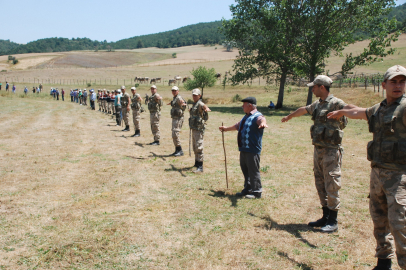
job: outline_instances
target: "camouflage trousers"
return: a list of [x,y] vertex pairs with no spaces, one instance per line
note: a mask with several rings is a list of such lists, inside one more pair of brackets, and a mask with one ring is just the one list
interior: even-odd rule
[[100,110],[102,109],[102,104],[101,100],[98,100],[99,111]]
[[204,132],[193,129],[192,130],[192,141],[193,149],[195,156],[195,160],[201,162],[202,162],[204,158],[203,151],[203,140]]
[[106,112],[107,110],[107,101],[106,100],[102,100],[102,108],[103,112]]
[[339,210],[340,206],[339,190],[341,187],[341,172],[342,154],[342,150],[338,149],[329,148],[325,148],[314,146],[314,169],[315,185],[317,190],[321,205],[335,211]]
[[374,236],[377,242],[376,257],[383,259],[389,259],[394,257],[394,249],[396,246],[396,253],[399,266],[403,269],[406,269],[406,219],[405,215],[406,211],[406,171],[396,171],[373,167],[371,171],[370,180],[370,213],[374,226]]
[[181,146],[180,137],[180,131],[182,127],[184,119],[183,117],[181,118],[176,118],[178,119],[173,118],[172,121],[172,137],[175,147],[177,147]]
[[132,111],[133,115],[133,121],[135,128],[135,130],[140,130],[140,113],[141,115],[140,111],[136,110],[134,110]]
[[112,107],[114,107],[114,106],[113,102],[107,102],[108,106],[108,112],[111,113],[112,111]]
[[154,141],[159,141],[160,139],[159,121],[160,119],[160,112],[152,112],[154,113],[150,113],[150,120],[151,130],[154,137]]
[[116,113],[115,110],[114,102],[110,103],[112,104],[112,114],[114,115]]
[[127,127],[129,124],[129,109],[128,111],[126,106],[123,106],[122,109],[122,117],[125,124]]

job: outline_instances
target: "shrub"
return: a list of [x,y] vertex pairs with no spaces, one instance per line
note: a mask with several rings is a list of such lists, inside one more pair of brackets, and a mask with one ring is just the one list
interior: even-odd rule
[[233,102],[238,102],[242,100],[242,97],[238,94],[236,94],[232,99]]
[[175,53],[173,53],[172,56],[172,58],[177,58],[177,54]]
[[13,63],[14,65],[18,63],[18,59],[13,59]]
[[91,87],[91,83],[87,83],[87,87]]
[[14,57],[10,55],[8,57],[8,61],[14,60],[13,59]]
[[137,83],[135,85],[136,88],[140,86],[139,85],[141,84]]

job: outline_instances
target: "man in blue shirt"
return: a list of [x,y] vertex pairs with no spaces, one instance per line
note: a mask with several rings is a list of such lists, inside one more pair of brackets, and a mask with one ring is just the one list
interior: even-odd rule
[[219,127],[219,131],[238,131],[238,137],[237,137],[240,154],[240,166],[245,178],[244,189],[235,195],[240,196],[244,196],[250,199],[261,198],[262,190],[260,175],[260,155],[262,148],[262,140],[264,128],[268,127],[264,116],[256,108],[256,97],[248,97],[242,100],[243,104],[242,108],[246,114],[239,122],[232,126],[227,127],[223,126]]

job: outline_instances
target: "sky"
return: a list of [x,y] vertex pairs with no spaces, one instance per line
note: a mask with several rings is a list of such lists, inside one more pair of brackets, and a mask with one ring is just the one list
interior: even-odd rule
[[[136,36],[150,34],[172,30],[188,25],[204,22],[210,22],[218,20],[231,18],[230,5],[235,4],[235,0],[99,0],[68,0],[64,1],[58,0],[0,0],[0,6],[2,11],[0,29],[0,39],[7,40],[23,44],[43,38],[60,37],[69,38],[86,37],[94,40],[111,42]],[[404,4],[406,0],[397,0],[396,5]]]

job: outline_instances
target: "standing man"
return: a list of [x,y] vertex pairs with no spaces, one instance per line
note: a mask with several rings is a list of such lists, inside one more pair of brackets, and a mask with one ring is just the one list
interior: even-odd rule
[[16,91],[16,87],[13,83],[12,90],[12,92],[15,93]]
[[2,87],[2,83],[0,81],[0,91]]
[[243,104],[242,108],[246,115],[239,122],[232,126],[226,127],[222,126],[218,127],[220,131],[238,131],[237,141],[240,153],[240,166],[244,176],[244,188],[241,192],[236,194],[238,196],[244,196],[250,199],[259,199],[262,195],[262,187],[260,175],[260,156],[262,148],[262,140],[264,128],[267,128],[266,120],[264,116],[257,110],[255,97],[248,97],[242,100]]
[[152,94],[148,99],[148,109],[150,112],[150,120],[151,130],[154,137],[154,141],[148,145],[160,145],[160,137],[159,122],[161,113],[160,112],[163,105],[162,97],[157,93],[157,89],[155,85],[152,85],[150,89]]
[[28,92],[28,89],[25,85],[24,92],[26,96]]
[[6,89],[4,90],[8,91],[9,89],[9,84],[6,80]]
[[117,126],[121,126],[121,107],[121,90],[119,89],[117,90],[116,91],[114,106],[115,105],[116,118]]
[[172,124],[172,137],[175,147],[175,152],[171,155],[176,156],[183,156],[184,154],[181,146],[180,137],[180,131],[182,128],[183,123],[184,119],[184,112],[186,108],[187,105],[185,101],[179,94],[179,89],[177,86],[173,86],[171,90],[172,91],[173,99],[170,103],[166,104],[172,106],[171,112]]
[[94,110],[95,110],[95,104],[96,98],[97,100],[96,94],[92,88],[90,91],[90,101],[91,109]]
[[97,99],[99,107],[99,111],[101,111],[101,106],[102,108],[101,103],[101,90],[100,89],[98,90]]
[[122,86],[121,88],[122,96],[121,100],[122,112],[122,116],[125,124],[125,128],[121,131],[130,131],[129,122],[129,114],[130,110],[131,98],[129,94],[127,93],[126,92],[125,86]]
[[370,108],[357,108],[340,110],[328,114],[328,119],[338,119],[344,116],[354,119],[368,120],[369,130],[373,135],[373,140],[367,144],[367,159],[371,161],[370,188],[370,199],[369,203],[370,213],[374,226],[374,234],[377,244],[375,257],[379,258],[377,265],[374,269],[391,270],[391,260],[394,256],[395,245],[398,264],[402,269],[406,269],[406,225],[405,221],[406,205],[406,100],[405,92],[406,86],[406,69],[398,64],[388,69],[384,75],[384,81],[381,87],[386,90],[386,99]]
[[88,94],[86,89],[84,89],[83,96],[83,102],[82,100],[83,105],[87,106],[87,98]]
[[189,126],[192,132],[192,139],[193,149],[195,156],[195,164],[196,170],[193,172],[203,172],[203,162],[204,158],[203,153],[203,140],[205,128],[206,121],[208,120],[208,112],[211,111],[203,102],[201,99],[201,93],[199,89],[193,89],[192,92],[193,101],[194,101],[192,108],[190,110]]
[[133,122],[135,127],[135,131],[134,135],[131,136],[133,137],[139,137],[140,135],[140,123],[141,105],[142,99],[140,95],[136,93],[136,89],[135,87],[131,87],[132,96],[131,101],[131,106],[133,114]]
[[109,90],[107,92],[107,112],[109,115],[112,111],[113,104],[114,100],[111,99],[111,95],[112,96]]
[[55,91],[56,95],[58,101],[59,99],[59,97],[60,93],[58,88],[57,87]]
[[73,91],[71,88],[70,91],[71,102],[73,102]]
[[314,168],[315,184],[319,197],[323,212],[322,218],[314,222],[307,224],[312,227],[321,227],[322,232],[330,233],[338,230],[337,216],[340,205],[339,189],[341,188],[341,177],[342,149],[341,144],[343,136],[343,130],[347,124],[347,119],[343,117],[337,120],[333,119],[327,119],[327,113],[337,110],[356,107],[352,105],[348,105],[341,100],[330,94],[330,87],[333,82],[328,76],[320,75],[315,78],[314,82],[306,85],[312,88],[312,93],[320,99],[310,105],[301,107],[292,113],[282,119],[282,122],[286,122],[295,117],[301,116],[307,113],[311,115],[314,124],[311,128],[311,136],[314,147]]

